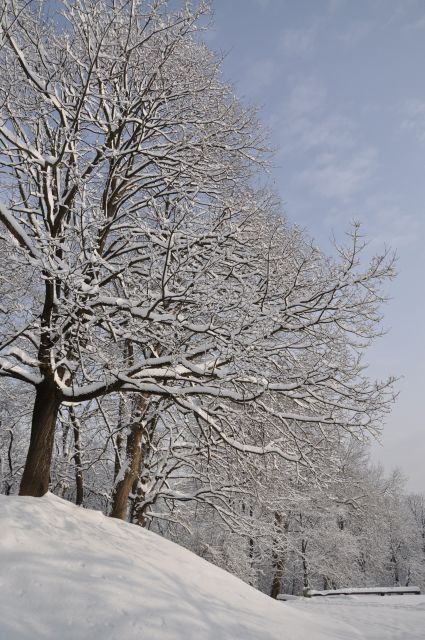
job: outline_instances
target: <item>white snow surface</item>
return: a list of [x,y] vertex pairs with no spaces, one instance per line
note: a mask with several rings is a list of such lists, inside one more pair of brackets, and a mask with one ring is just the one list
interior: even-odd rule
[[378,587],[355,588],[357,587],[331,590],[317,590],[309,589],[309,596],[326,596],[367,594],[372,595],[379,595],[384,594],[391,595],[400,594],[398,595],[420,592],[420,588],[416,586],[384,587],[376,586]]
[[[425,595],[402,595],[395,595],[389,596],[357,595],[305,598],[280,604],[292,611],[311,613],[315,611],[330,621],[334,620],[342,625],[347,623],[356,627],[357,632],[366,640],[425,640]],[[345,636],[341,632],[341,639],[346,640]]]
[[425,599],[421,596],[377,597],[365,596],[366,600],[351,596],[278,602],[260,593],[229,574],[155,534],[132,525],[105,517],[101,513],[80,508],[49,494],[42,498],[0,496],[0,640],[226,640],[302,640],[423,639],[425,626]]

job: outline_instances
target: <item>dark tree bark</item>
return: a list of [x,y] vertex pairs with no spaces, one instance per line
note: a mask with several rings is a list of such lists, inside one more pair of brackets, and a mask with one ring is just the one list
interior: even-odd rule
[[[3,493],[10,496],[13,485],[13,471],[12,450],[14,437],[12,428],[9,431],[8,461],[9,471],[10,476],[10,480],[4,480],[4,488]],[[1,419],[0,422],[0,431],[2,427]]]
[[332,583],[329,577],[325,575],[324,577],[323,575],[323,590],[327,591],[332,589]]
[[73,407],[70,407],[69,412],[73,428],[74,442],[74,454],[75,470],[76,492],[76,504],[79,506],[83,504],[84,496],[84,481],[82,471],[81,445],[80,440],[80,427]]
[[125,468],[119,471],[118,476],[120,479],[116,482],[112,498],[112,506],[110,516],[114,518],[125,520],[127,519],[128,502],[130,494],[134,485],[138,478],[143,457],[143,438],[146,432],[145,426],[143,422],[143,418],[149,402],[149,396],[145,395],[139,397],[136,412],[137,419],[129,427],[129,432],[127,436],[126,449],[126,459],[124,463]]
[[61,399],[57,388],[53,380],[46,377],[37,387],[32,419],[30,442],[19,494],[29,496],[41,497],[48,491],[50,478],[50,469],[54,442],[55,428],[58,412],[61,403]]
[[62,398],[54,379],[54,373],[51,367],[51,350],[54,344],[51,328],[55,304],[55,297],[59,292],[59,283],[50,279],[46,272],[44,305],[41,315],[41,331],[38,355],[42,380],[36,387],[36,395],[33,409],[30,442],[20,488],[19,494],[37,497],[41,497],[48,491],[50,479],[50,470],[53,450],[56,422]]
[[391,554],[391,558],[390,562],[391,562],[393,568],[394,584],[396,586],[400,586],[400,585],[399,564],[397,560],[396,555],[394,550],[392,550]]
[[115,451],[114,468],[114,487],[118,476],[121,466],[120,453],[123,442],[123,437],[121,433],[118,433],[115,442],[114,447]]
[[[254,550],[254,540],[251,536],[248,541],[248,556],[249,558],[250,566],[251,572],[253,568]],[[241,509],[242,507],[242,512],[245,516],[247,509],[245,502],[242,502]],[[249,507],[249,517],[252,518],[253,516],[253,508],[251,504]],[[248,583],[252,586],[253,586],[253,582],[251,577]]]
[[[146,459],[149,455],[153,437],[159,417],[158,411],[152,415],[145,425],[145,432],[143,438],[143,445],[139,463],[140,464],[138,474],[133,484],[132,491],[134,498],[132,501],[129,521],[142,527],[147,527],[149,520],[146,515],[147,509],[154,504],[156,498],[147,502],[146,499],[146,494],[141,482],[142,474],[146,474],[148,478],[151,472],[145,463]],[[158,402],[156,406],[158,410]]]
[[283,573],[284,565],[285,564],[283,554],[279,554],[279,558],[277,558],[274,563],[274,573],[273,578],[270,595],[272,598],[276,599],[281,592],[282,586]]
[[140,424],[133,424],[130,428],[130,432],[127,437],[125,469],[121,477],[116,484],[112,499],[112,506],[110,516],[116,518],[126,520],[127,516],[128,500],[134,481],[138,474],[142,449],[141,445],[142,441],[143,431]]
[[[136,496],[131,506],[130,517],[130,522],[142,527],[146,527],[148,522],[146,515],[146,508],[150,505],[145,504],[142,507],[142,503],[144,503],[145,493],[141,488],[139,484],[139,476],[135,481],[132,488],[132,493]],[[140,466],[142,466],[146,451],[145,449],[141,458],[140,462]]]
[[308,542],[306,539],[302,539],[301,542],[302,563],[303,571],[303,584],[304,590],[308,589],[310,585],[309,582],[309,569],[306,554]]
[[278,512],[275,512],[275,528],[276,532],[275,547],[276,547],[273,551],[273,563],[274,571],[272,584],[270,594],[271,597],[276,599],[282,588],[283,575],[286,559],[286,553],[276,550],[282,543],[283,534],[287,534],[289,526],[287,522],[283,524],[282,514]]

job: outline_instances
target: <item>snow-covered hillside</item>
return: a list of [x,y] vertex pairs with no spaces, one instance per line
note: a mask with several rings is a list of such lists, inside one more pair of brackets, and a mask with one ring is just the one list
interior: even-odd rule
[[425,599],[418,596],[387,597],[369,601],[350,597],[277,602],[251,588],[236,578],[178,546],[138,527],[105,517],[101,513],[82,509],[49,494],[43,498],[0,497],[0,640],[296,640],[421,639],[425,625]]
[[348,628],[309,612],[289,609],[285,603],[275,601],[251,588],[236,578],[161,537],[132,525],[105,517],[100,513],[79,508],[50,494],[42,498],[10,497],[0,496],[0,571],[1,593],[0,640],[194,640],[327,640],[359,637]]

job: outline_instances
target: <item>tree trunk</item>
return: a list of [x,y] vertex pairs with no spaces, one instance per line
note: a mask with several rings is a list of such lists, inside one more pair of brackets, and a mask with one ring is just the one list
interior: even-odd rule
[[306,556],[307,546],[308,543],[306,539],[302,539],[301,542],[302,561],[303,573],[303,584],[304,590],[309,588],[309,570],[307,558]]
[[392,550],[391,560],[392,566],[393,564],[394,585],[396,586],[400,586],[399,565],[398,561],[395,554],[394,550]]
[[27,457],[21,482],[19,495],[41,497],[47,492],[49,487],[51,462],[54,442],[55,428],[58,412],[61,402],[56,386],[52,379],[44,379],[37,387],[32,419],[30,442]]
[[283,535],[287,536],[289,525],[288,521],[282,524],[282,514],[278,512],[275,512],[275,528],[276,532],[275,547],[273,551],[273,565],[274,571],[270,595],[271,597],[276,599],[281,592],[286,558],[286,554],[282,549]]
[[119,471],[118,476],[118,480],[115,485],[112,500],[112,505],[110,517],[126,520],[127,518],[128,500],[134,484],[138,477],[141,465],[143,453],[142,441],[146,431],[143,421],[143,416],[146,411],[149,400],[148,394],[140,397],[137,408],[137,420],[129,428],[129,434],[127,435],[126,452],[126,459],[124,463],[124,468]]
[[76,492],[76,505],[80,506],[83,504],[84,496],[84,482],[82,470],[81,444],[80,441],[80,425],[75,413],[74,408],[70,406],[69,413],[73,427],[74,443],[74,454],[75,470]]
[[[155,413],[149,420],[145,426],[144,440],[139,463],[139,470],[132,487],[132,491],[134,498],[132,502],[129,521],[142,527],[146,527],[150,521],[146,515],[147,508],[153,505],[156,499],[146,501],[146,492],[142,484],[142,469],[144,474],[148,473],[148,479],[152,471],[146,467],[146,460],[150,454],[152,440],[158,420],[159,414]],[[147,481],[145,476],[144,480]]]
[[284,566],[285,564],[283,554],[280,554],[278,558],[275,559],[274,564],[274,571],[273,578],[270,595],[272,598],[276,599],[281,592]]
[[[135,496],[131,506],[130,517],[130,522],[142,527],[146,527],[148,520],[146,516],[146,509],[149,503],[145,503],[143,507],[141,506],[143,503],[145,495],[145,492],[141,489],[138,476],[133,483],[132,492]],[[143,455],[140,460],[141,467],[143,463],[143,459],[145,456],[145,452],[143,452]]]
[[332,584],[330,578],[327,576],[323,576],[323,590],[327,591],[332,589]]
[[142,438],[144,430],[140,424],[133,424],[127,437],[126,456],[125,467],[119,474],[119,479],[115,487],[112,500],[112,507],[110,516],[119,519],[126,520],[127,516],[128,501],[131,490],[133,486],[134,480],[137,476],[140,465],[140,460],[142,452]]

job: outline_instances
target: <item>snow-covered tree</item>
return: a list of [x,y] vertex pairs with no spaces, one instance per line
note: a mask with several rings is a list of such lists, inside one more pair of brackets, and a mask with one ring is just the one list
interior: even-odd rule
[[274,198],[263,190],[253,191],[251,178],[264,157],[263,134],[253,113],[243,108],[219,78],[219,61],[195,36],[203,8],[177,7],[164,1],[126,0],[83,0],[57,3],[63,11],[60,20],[49,19],[46,3],[6,0],[2,17],[0,64],[0,256],[7,256],[2,284],[0,376],[32,387],[34,395],[30,442],[19,492],[39,496],[47,492],[57,425],[73,424],[75,462],[80,471],[78,413],[70,409],[132,393],[136,412],[123,431],[125,454],[115,475],[117,493],[122,488],[117,516],[124,517],[130,490],[136,486],[141,465],[133,457],[146,435],[147,424],[167,401],[176,424],[190,414],[202,451],[224,445],[242,454],[275,455],[290,463],[301,477],[343,432],[359,436],[378,427],[392,397],[391,381],[371,382],[365,377],[360,354],[379,329],[382,281],[392,275],[392,258],[383,254],[361,269],[362,242],[356,227],[347,246],[338,247],[337,259],[326,258],[300,231],[284,222]]
[[424,494],[419,494],[411,494],[407,496],[407,503],[411,516],[413,516],[413,520],[418,536],[420,537],[423,557],[422,560],[425,564],[425,498]]

